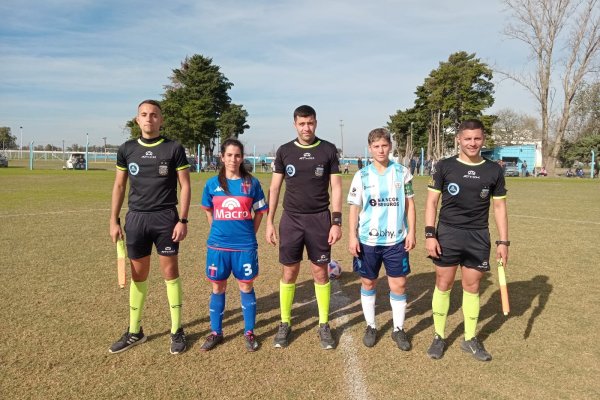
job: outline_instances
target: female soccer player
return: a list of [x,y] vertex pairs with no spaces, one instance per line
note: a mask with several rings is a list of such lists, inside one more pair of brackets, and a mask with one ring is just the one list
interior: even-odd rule
[[211,331],[201,348],[202,352],[212,349],[223,341],[222,320],[225,307],[225,296],[228,278],[232,273],[237,280],[240,291],[242,309],[244,320],[244,335],[247,351],[255,351],[259,346],[254,334],[256,314],[256,300],[253,283],[259,271],[256,234],[261,222],[263,214],[267,212],[268,208],[263,191],[258,180],[243,168],[244,148],[242,143],[235,139],[226,139],[221,146],[221,165],[218,175],[208,180],[204,188],[201,207],[205,210],[210,229],[207,242],[206,275],[212,286],[209,307]]

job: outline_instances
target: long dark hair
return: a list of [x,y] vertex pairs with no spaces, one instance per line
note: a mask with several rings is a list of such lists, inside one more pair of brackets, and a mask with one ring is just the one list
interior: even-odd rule
[[[229,146],[234,146],[240,149],[241,154],[242,158],[242,162],[239,167],[239,174],[244,183],[249,184],[251,181],[252,175],[245,169],[243,159],[244,161],[244,147],[242,143],[238,140],[233,138],[229,138],[222,142],[220,152],[222,158],[225,154],[226,148]],[[222,161],[221,164],[218,175],[218,179],[220,186],[226,194],[230,195],[227,182],[225,170],[225,166]]]

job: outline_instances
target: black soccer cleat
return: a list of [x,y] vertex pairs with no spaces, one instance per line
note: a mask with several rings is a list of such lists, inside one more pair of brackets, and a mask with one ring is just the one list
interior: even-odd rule
[[134,346],[144,342],[148,339],[144,334],[142,329],[140,326],[140,331],[137,333],[130,333],[128,328],[126,332],[122,335],[120,339],[116,342],[109,348],[109,352],[113,354],[123,352],[129,349]]
[[274,348],[283,348],[288,346],[289,342],[289,338],[291,331],[291,326],[287,323],[281,322],[278,327],[278,331],[274,338]]
[[407,351],[411,350],[412,346],[409,340],[408,336],[403,329],[398,329],[400,330],[393,331],[391,336],[394,341],[397,345],[402,351]]
[[218,344],[222,343],[224,339],[223,334],[218,334],[215,332],[211,332],[207,337],[200,349],[200,351],[207,351],[211,350],[217,346]]
[[249,331],[244,334],[244,336],[246,348],[249,352],[253,352],[257,350],[259,346],[259,344],[253,332]]
[[175,334],[171,334],[170,353],[176,355],[184,352],[187,348],[186,343],[186,339],[185,334],[182,327],[180,327]]
[[486,351],[482,343],[475,337],[467,341],[465,340],[462,341],[460,346],[462,350],[466,352],[471,354],[474,358],[480,361],[491,361],[492,357],[490,353]]
[[335,340],[331,331],[330,327],[328,323],[324,323],[319,325],[318,331],[320,342],[322,348],[327,350],[335,348]]
[[368,325],[367,324],[363,338],[363,344],[367,347],[372,347],[375,345],[377,337],[377,329]]
[[434,334],[434,338],[432,343],[427,351],[427,355],[431,358],[437,360],[437,359],[441,359],[443,357],[446,346],[444,339],[439,336],[440,335]]

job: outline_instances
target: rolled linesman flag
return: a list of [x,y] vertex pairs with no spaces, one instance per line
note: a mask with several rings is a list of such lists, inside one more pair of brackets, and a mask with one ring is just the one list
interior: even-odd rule
[[118,239],[116,244],[117,248],[117,259],[118,279],[118,283],[120,288],[124,288],[126,284],[126,278],[125,261],[126,255],[125,244],[123,239]]
[[510,310],[508,293],[507,286],[505,271],[502,259],[497,261],[498,275],[500,290],[502,306],[503,315],[507,316]]

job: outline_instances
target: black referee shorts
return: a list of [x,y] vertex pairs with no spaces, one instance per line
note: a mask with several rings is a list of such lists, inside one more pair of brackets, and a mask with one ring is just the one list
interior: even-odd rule
[[326,265],[330,260],[331,248],[328,242],[329,233],[331,226],[331,216],[329,210],[313,214],[309,214],[295,213],[284,210],[280,221],[279,230],[279,259],[280,263],[285,265],[292,264],[302,261],[304,247],[306,247],[308,258],[313,264]]
[[178,255],[179,243],[172,240],[172,236],[173,230],[179,219],[177,209],[173,208],[154,212],[148,212],[128,211],[126,215],[125,232],[128,257],[132,259],[138,259],[150,255],[152,251],[152,245],[155,244],[158,255],[169,256]]
[[442,253],[439,259],[433,259],[434,264],[441,267],[458,265],[483,271],[490,271],[489,259],[490,253],[490,236],[488,228],[475,230],[459,229],[440,223],[437,230],[437,239],[440,245]]

